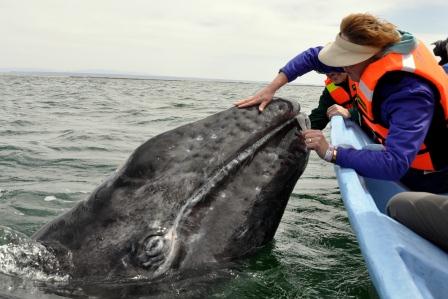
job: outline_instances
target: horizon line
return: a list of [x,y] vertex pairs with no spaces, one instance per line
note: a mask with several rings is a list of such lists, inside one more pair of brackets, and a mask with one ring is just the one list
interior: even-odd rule
[[[136,80],[154,80],[177,81],[211,81],[218,82],[241,83],[261,83],[266,84],[270,81],[244,80],[233,79],[211,78],[180,76],[152,75],[142,74],[124,73],[112,71],[97,72],[93,71],[64,71],[42,70],[20,69],[4,69],[0,68],[0,75],[37,76],[57,76],[64,77],[87,78],[121,79]],[[290,83],[291,85],[310,86],[323,86],[318,84]]]

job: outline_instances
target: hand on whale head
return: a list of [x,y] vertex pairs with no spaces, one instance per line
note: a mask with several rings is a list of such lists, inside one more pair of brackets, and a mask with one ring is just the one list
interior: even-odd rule
[[174,271],[197,268],[233,260],[253,253],[273,238],[295,184],[307,165],[309,154],[300,133],[300,127],[296,118],[300,109],[299,105],[283,99],[276,99],[261,114],[256,107],[240,109],[234,107],[190,124],[185,125],[153,137],[137,148],[122,167],[93,191],[88,198],[35,233],[33,238],[54,252],[61,259],[67,273],[74,279],[146,277],[150,279]]

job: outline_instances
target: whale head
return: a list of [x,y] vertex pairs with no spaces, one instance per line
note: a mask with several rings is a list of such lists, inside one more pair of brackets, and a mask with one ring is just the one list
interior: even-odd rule
[[133,152],[125,164],[93,191],[88,198],[35,233],[33,238],[52,250],[59,258],[67,273],[74,278],[144,277],[152,279],[171,272],[217,265],[249,255],[273,239],[293,188],[306,167],[309,154],[305,146],[297,119],[300,109],[299,105],[287,100],[275,99],[261,114],[256,107],[241,109],[234,107],[200,120],[163,133],[148,140]]

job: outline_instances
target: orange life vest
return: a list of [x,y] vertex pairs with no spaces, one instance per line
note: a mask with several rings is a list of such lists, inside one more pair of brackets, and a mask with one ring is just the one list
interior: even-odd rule
[[348,79],[348,83],[350,90],[350,94],[342,87],[335,84],[331,79],[327,77],[325,81],[325,86],[333,100],[338,104],[348,109],[352,108],[353,106],[353,100],[356,95],[356,83],[349,78]]
[[[380,78],[388,72],[395,71],[403,71],[412,73],[421,77],[432,83],[438,92],[438,99],[441,105],[436,105],[442,109],[445,121],[445,126],[448,124],[448,76],[438,64],[434,57],[422,42],[419,41],[417,47],[408,54],[390,53],[367,66],[360,79],[358,86],[358,93],[356,100],[358,108],[362,116],[363,124],[367,126],[374,134],[380,143],[384,143],[388,133],[388,128],[380,125],[374,115],[372,101],[375,88]],[[425,142],[421,147],[415,159],[411,164],[411,168],[427,171],[434,171],[446,166],[446,161],[444,161],[442,166],[432,159],[431,149],[426,147],[426,136]],[[447,131],[445,127],[443,132],[445,132],[440,138],[447,139],[446,133]]]

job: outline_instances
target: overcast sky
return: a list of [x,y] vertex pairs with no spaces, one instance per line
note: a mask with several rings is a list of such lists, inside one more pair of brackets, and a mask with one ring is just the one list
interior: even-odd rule
[[[81,72],[108,72],[168,76],[180,76],[224,79],[270,81],[287,61],[303,50],[332,41],[338,31],[340,20],[348,14],[356,12],[368,12],[391,21],[403,30],[411,32],[428,44],[436,40],[448,38],[448,0],[378,0],[370,1],[348,0],[335,1],[309,0],[157,0],[0,0],[0,70],[23,69]],[[322,83],[322,77],[316,74],[298,78],[297,83]]]

